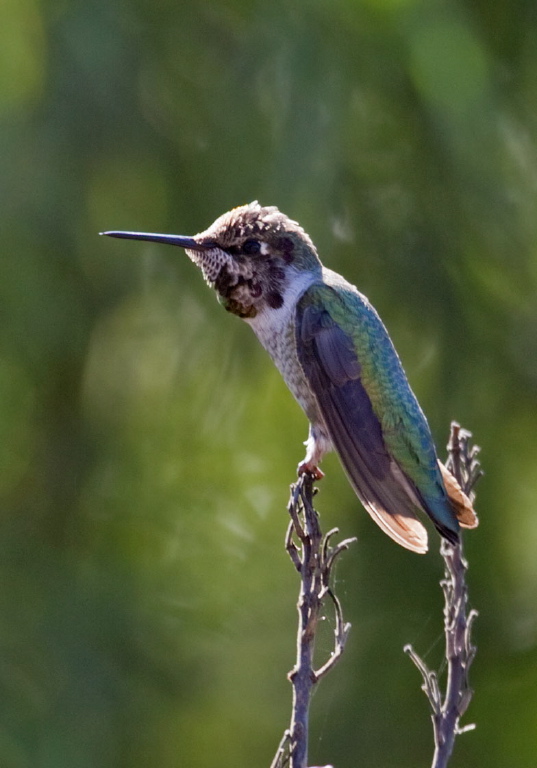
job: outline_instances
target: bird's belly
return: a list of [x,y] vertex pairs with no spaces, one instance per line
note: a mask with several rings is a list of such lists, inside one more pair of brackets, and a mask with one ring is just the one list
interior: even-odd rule
[[298,358],[294,325],[291,317],[288,322],[278,327],[273,324],[258,323],[250,322],[254,331],[260,342],[270,355],[291,392],[306,414],[312,425],[325,426],[320,413],[316,399],[306,378]]

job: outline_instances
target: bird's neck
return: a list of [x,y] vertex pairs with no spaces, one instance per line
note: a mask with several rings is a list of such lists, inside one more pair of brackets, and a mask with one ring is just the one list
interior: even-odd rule
[[270,351],[275,336],[280,336],[285,333],[290,323],[294,318],[296,305],[299,299],[312,284],[319,281],[320,277],[318,273],[307,271],[300,271],[295,274],[287,283],[283,293],[283,305],[277,309],[266,306],[253,318],[243,318],[252,328],[263,346]]

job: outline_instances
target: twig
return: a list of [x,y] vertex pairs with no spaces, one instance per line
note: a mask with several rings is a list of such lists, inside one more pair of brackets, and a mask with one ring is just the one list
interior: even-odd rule
[[[472,644],[471,635],[473,623],[478,614],[474,609],[467,613],[468,595],[465,574],[468,567],[462,551],[462,541],[455,546],[443,539],[440,550],[445,563],[445,577],[441,584],[444,594],[444,625],[447,666],[447,681],[445,693],[443,697],[439,686],[437,673],[429,669],[423,660],[409,644],[404,648],[424,678],[422,688],[427,695],[432,711],[435,746],[432,768],[443,768],[447,766],[452,753],[456,736],[475,727],[475,725],[460,726],[460,719],[465,714],[473,694],[468,678],[469,669],[475,657],[476,647]],[[452,422],[446,466],[456,478],[464,492],[473,500],[475,496],[474,487],[482,473],[477,456],[480,448],[470,446],[471,433],[461,428],[456,422]]]
[[[293,686],[293,702],[290,728],[284,734],[270,768],[307,768],[308,748],[309,709],[313,689],[317,682],[331,670],[342,655],[350,629],[350,624],[344,621],[340,602],[329,583],[337,557],[357,539],[349,538],[332,547],[331,541],[339,529],[333,529],[323,536],[318,517],[312,503],[314,477],[306,473],[292,486],[288,509],[291,520],[286,537],[285,546],[291,560],[301,577],[299,600],[297,606],[299,618],[296,664],[288,676]],[[325,596],[331,600],[335,612],[334,648],[327,661],[316,670],[314,666],[315,636]]]

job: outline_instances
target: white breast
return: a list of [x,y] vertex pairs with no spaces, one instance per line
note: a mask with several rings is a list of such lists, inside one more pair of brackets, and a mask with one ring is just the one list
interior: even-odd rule
[[319,279],[318,275],[310,272],[299,272],[290,283],[283,296],[284,300],[282,305],[278,310],[267,307],[252,318],[246,318],[246,322],[251,326],[262,345],[269,353],[282,375],[287,385],[308,416],[312,420],[317,409],[298,359],[296,350],[295,327],[295,314],[297,301],[307,288]]
[[286,336],[288,325],[294,321],[295,310],[297,302],[300,297],[308,287],[318,280],[318,276],[310,272],[296,272],[296,277],[288,281],[288,285],[283,295],[283,305],[278,309],[266,307],[253,318],[246,318],[245,321],[251,326],[261,343],[274,358],[273,351],[279,347],[282,341]]

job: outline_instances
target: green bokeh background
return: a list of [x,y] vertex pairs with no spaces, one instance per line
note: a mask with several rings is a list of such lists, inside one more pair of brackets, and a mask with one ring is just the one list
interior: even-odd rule
[[[290,690],[285,676],[294,659],[296,576],[283,548],[288,487],[303,450],[307,422],[247,326],[222,311],[190,262],[179,250],[98,238],[98,230],[119,228],[194,234],[232,206],[258,199],[299,220],[317,243],[325,264],[343,273],[370,297],[387,324],[441,447],[454,417],[476,434],[487,474],[479,489],[480,528],[466,536],[472,605],[481,611],[474,635],[480,649],[471,674],[476,693],[467,718],[479,727],[458,740],[452,766],[525,768],[535,764],[537,707],[537,7],[533,0],[276,0],[261,2],[238,0],[4,0],[0,14],[0,394],[0,765],[4,768],[191,768],[268,766],[289,716]],[[429,764],[432,751],[431,721],[418,674],[401,650],[410,641],[434,667],[442,658],[441,564],[433,532],[431,554],[420,558],[398,548],[373,525],[350,490],[334,457],[328,457],[318,505],[326,528],[336,525],[360,541],[338,566],[338,590],[353,628],[344,660],[315,694],[312,717],[312,763],[410,768]],[[327,620],[319,654],[330,650],[331,618]]]

